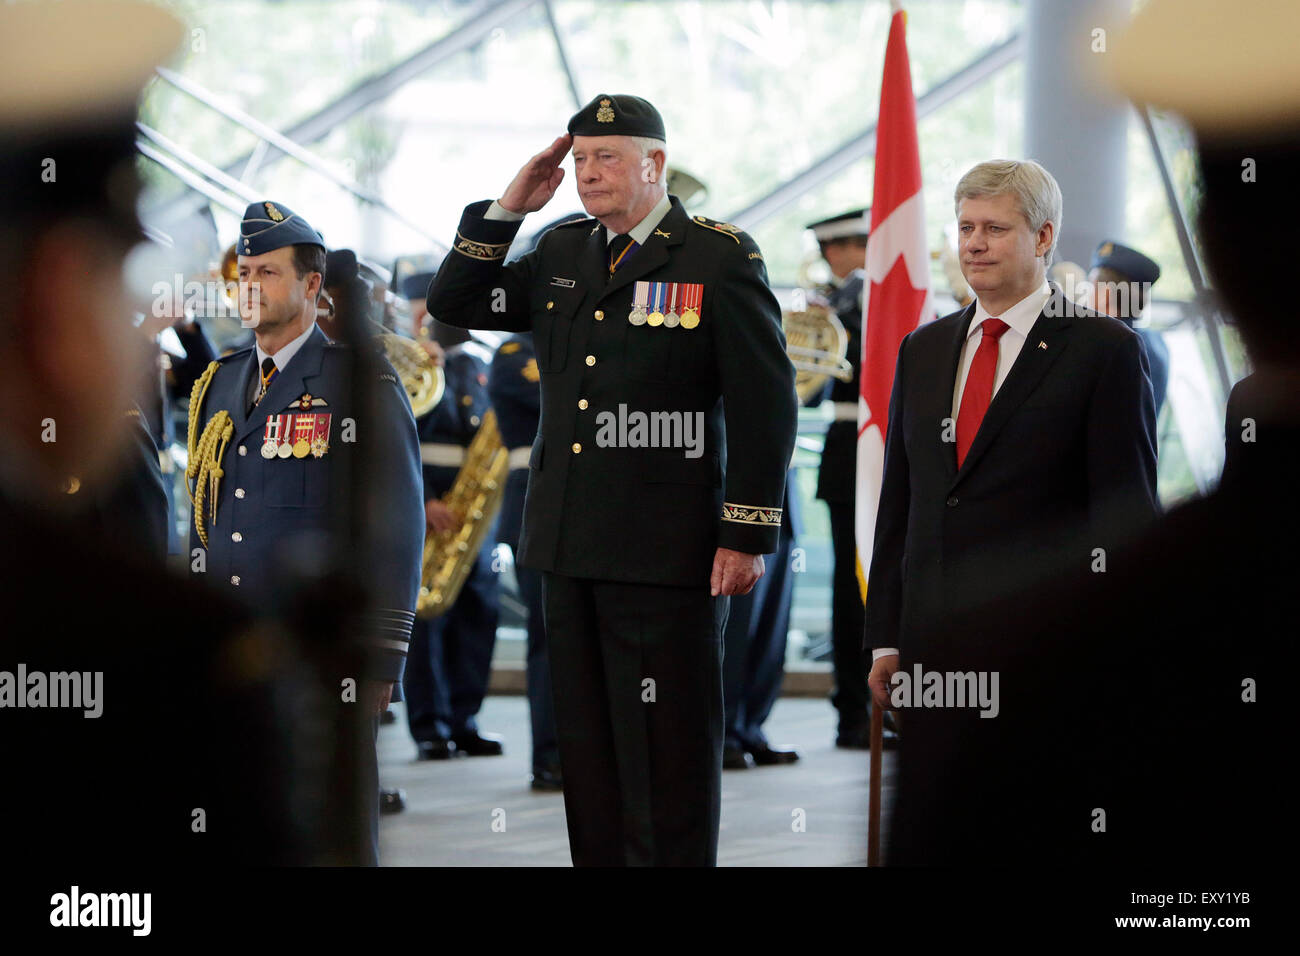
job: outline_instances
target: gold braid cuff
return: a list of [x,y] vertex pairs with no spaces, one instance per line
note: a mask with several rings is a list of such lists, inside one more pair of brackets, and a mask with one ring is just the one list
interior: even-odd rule
[[456,241],[453,246],[455,251],[468,257],[485,261],[495,261],[504,259],[509,249],[511,242],[493,244],[474,241],[466,238],[458,232]]
[[783,509],[759,506],[750,506],[723,502],[721,520],[749,525],[772,526],[779,526],[781,522]]

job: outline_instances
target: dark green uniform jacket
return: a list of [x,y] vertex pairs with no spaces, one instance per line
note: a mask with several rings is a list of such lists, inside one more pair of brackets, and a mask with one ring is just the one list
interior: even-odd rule
[[[795,436],[797,403],[776,300],[768,286],[765,267],[756,243],[735,227],[687,215],[677,199],[645,244],[630,252],[611,279],[605,230],[594,218],[563,224],[545,234],[534,251],[507,266],[504,259],[520,223],[484,219],[486,200],[466,208],[453,246],[428,292],[429,311],[440,321],[466,328],[532,331],[541,376],[542,416],[532,453],[520,559],[527,567],[575,577],[675,586],[707,586],[717,546],[760,555],[776,551],[786,474]],[[690,284],[701,297],[696,327],[629,323],[637,282]],[[630,413],[662,414],[639,435]],[[679,447],[647,447],[667,429]],[[703,436],[694,449],[680,447],[689,436],[699,421]],[[624,420],[629,426],[618,447],[608,441]]]

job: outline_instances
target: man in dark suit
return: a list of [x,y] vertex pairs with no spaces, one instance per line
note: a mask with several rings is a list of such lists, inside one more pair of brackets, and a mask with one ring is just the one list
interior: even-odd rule
[[[519,560],[542,572],[568,826],[573,860],[578,865],[713,865],[716,859],[720,804],[722,739],[721,638],[729,595],[749,592],[777,544],[786,474],[794,443],[796,400],[778,310],[757,245],[736,227],[687,213],[664,189],[665,135],[660,113],[638,96],[600,95],[571,118],[567,132],[526,164],[499,200],[467,206],[454,243],[428,294],[428,307],[436,318],[459,326],[533,331],[541,379],[542,423],[532,453]],[[592,217],[545,232],[534,251],[507,266],[505,255],[525,213],[541,209],[558,189],[571,145],[580,199]]]
[[[1274,54],[1293,34],[1295,6],[1273,0],[1244,0],[1229,7],[1209,0],[1151,0],[1115,40],[1105,66],[1122,91],[1139,102],[1181,113],[1195,130],[1202,200],[1198,231],[1210,275],[1257,371],[1233,393],[1229,412],[1228,463],[1218,489],[1173,510],[1132,544],[1108,554],[1106,573],[1043,574],[1019,591],[948,620],[931,639],[941,668],[989,668],[1002,672],[1001,716],[950,721],[915,751],[913,729],[923,712],[909,712],[907,740],[890,835],[890,862],[1034,867],[1101,864],[1127,896],[1136,872],[1172,886],[1183,873],[1231,874],[1240,886],[1268,878],[1289,825],[1290,776],[1277,748],[1287,697],[1269,691],[1286,685],[1293,620],[1300,513],[1293,484],[1300,467],[1300,325],[1279,301],[1276,277],[1294,266],[1289,226],[1300,214],[1300,63]],[[1234,898],[1213,915],[1249,915],[1252,907]],[[1158,911],[1165,916],[1192,915],[1189,909]]]
[[994,161],[976,165],[959,181],[955,194],[961,267],[977,299],[969,307],[909,333],[900,347],[891,397],[883,483],[868,587],[866,643],[874,655],[870,681],[875,704],[886,707],[901,649],[912,663],[925,664],[926,648],[918,638],[928,624],[1015,584],[1025,570],[1046,564],[1085,568],[1158,514],[1154,410],[1144,354],[1138,337],[1120,322],[1074,307],[1044,279],[1061,220],[1061,191],[1049,173],[1034,162]]

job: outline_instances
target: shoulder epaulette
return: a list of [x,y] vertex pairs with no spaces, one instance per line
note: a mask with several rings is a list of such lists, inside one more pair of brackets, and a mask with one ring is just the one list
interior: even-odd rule
[[740,244],[739,227],[729,223],[709,219],[698,215],[691,218],[691,222],[704,228],[729,236],[738,244]]
[[219,356],[214,360],[218,363],[224,363],[229,360],[242,357],[253,351],[254,346],[250,345],[239,349],[227,352]]

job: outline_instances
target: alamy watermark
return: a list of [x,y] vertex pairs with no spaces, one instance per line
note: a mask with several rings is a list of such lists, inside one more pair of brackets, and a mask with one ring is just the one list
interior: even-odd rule
[[49,708],[82,709],[84,718],[92,719],[100,717],[103,711],[103,672],[55,672],[29,671],[24,663],[19,663],[14,671],[0,671],[0,708],[32,709]]
[[704,412],[660,411],[629,411],[626,403],[619,403],[617,413],[606,410],[596,414],[597,433],[596,442],[599,448],[683,448],[687,459],[700,458],[703,453],[705,426]]
[[922,663],[914,663],[911,673],[901,669],[895,672],[891,679],[890,701],[896,709],[918,708],[979,708],[981,718],[996,718],[1000,710],[999,695],[999,671],[924,671]]

